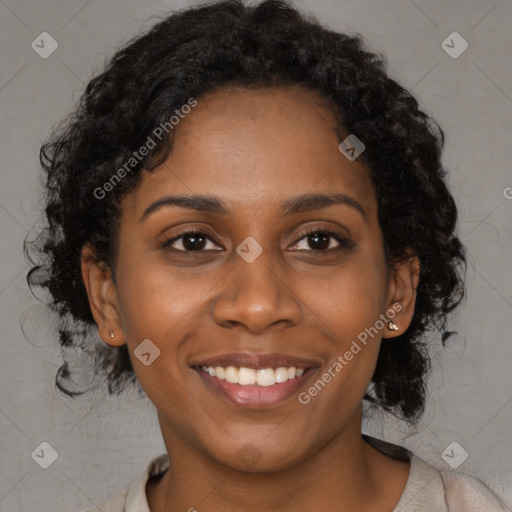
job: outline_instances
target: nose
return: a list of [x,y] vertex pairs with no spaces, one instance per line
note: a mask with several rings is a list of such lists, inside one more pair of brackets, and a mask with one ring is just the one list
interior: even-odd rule
[[227,327],[242,325],[252,333],[262,333],[271,326],[281,323],[291,326],[297,325],[301,322],[303,315],[299,300],[293,291],[293,283],[286,282],[285,272],[279,269],[277,265],[272,266],[265,250],[255,261],[248,263],[236,254],[234,266],[225,278],[223,286],[214,306],[213,312],[215,321],[220,325]]

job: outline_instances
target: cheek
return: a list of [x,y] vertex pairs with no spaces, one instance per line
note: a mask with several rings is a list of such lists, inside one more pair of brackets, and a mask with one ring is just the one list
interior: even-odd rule
[[[198,304],[200,297],[208,288],[204,280],[181,280],[167,270],[156,264],[140,264],[133,253],[130,257],[119,258],[117,270],[117,285],[122,325],[135,373],[142,387],[151,401],[160,409],[171,407],[176,411],[190,406],[190,399],[184,391],[182,371],[185,363],[180,350],[182,342],[186,337],[186,332],[191,330],[190,314]],[[173,399],[169,404],[169,393],[172,393]],[[145,352],[151,354],[144,359]]]
[[321,320],[334,339],[340,339],[346,341],[350,338],[356,338],[361,331],[374,325],[380,314],[384,312],[386,295],[385,268],[379,260],[361,253],[350,259],[346,264],[335,267],[326,275],[313,277],[303,274],[297,279],[298,287],[294,289],[301,298],[302,302],[308,306],[317,318]]
[[138,265],[134,257],[129,257],[119,261],[118,268],[118,283],[119,301],[122,320],[129,343],[136,342],[140,337],[154,339],[157,344],[164,344],[176,337],[173,333],[179,331],[184,320],[192,313],[201,310],[201,298],[206,296],[207,292],[213,288],[216,281],[213,274],[206,272],[200,275],[184,277],[184,273],[180,276],[179,268],[172,269],[161,263],[146,262]]
[[[198,331],[198,319],[208,316],[208,292],[212,293],[219,278],[215,272],[204,273],[200,276],[186,277],[177,270],[158,262],[146,262],[142,265],[133,252],[130,256],[119,259],[117,270],[119,304],[122,324],[134,369],[138,379],[149,397],[157,407],[168,402],[170,389],[173,389],[172,407],[179,411],[181,407],[187,407],[187,397],[184,390],[187,362],[186,358],[189,345],[190,334]],[[149,365],[145,365],[143,359],[138,358],[144,340],[150,340],[149,351],[159,355]]]
[[384,323],[380,317],[384,310],[386,294],[385,267],[380,259],[371,255],[367,257],[365,252],[358,258],[353,258],[350,263],[333,271],[330,278],[315,286],[306,279],[303,285],[303,296],[314,313],[315,320],[319,322],[319,327],[331,341],[330,361],[319,377],[333,393],[328,400],[339,401],[339,393],[347,393],[357,399],[363,395],[372,377],[378,356]]

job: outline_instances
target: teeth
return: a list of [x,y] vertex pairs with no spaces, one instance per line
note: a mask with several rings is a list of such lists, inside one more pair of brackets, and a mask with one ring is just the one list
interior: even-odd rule
[[[270,386],[276,383],[274,370],[271,367],[266,369],[257,369],[257,384],[260,386]],[[240,371],[241,372],[242,368]]]
[[[238,384],[243,385],[254,385],[256,382],[256,371],[253,369],[245,368],[243,367],[238,370]],[[258,373],[259,375],[259,371],[258,369]],[[259,381],[258,379],[258,383],[259,385]]]
[[278,383],[286,382],[288,379],[288,372],[287,368],[283,367],[282,367],[275,369],[275,382]]
[[230,383],[237,383],[239,382],[238,378],[239,374],[237,368],[231,366],[226,368],[225,375],[225,380]]
[[271,386],[277,383],[282,383],[303,375],[305,370],[303,368],[289,367],[269,368],[255,369],[243,367],[239,368],[233,366],[225,367],[213,367],[201,366],[201,370],[213,377],[232,383],[243,385]]

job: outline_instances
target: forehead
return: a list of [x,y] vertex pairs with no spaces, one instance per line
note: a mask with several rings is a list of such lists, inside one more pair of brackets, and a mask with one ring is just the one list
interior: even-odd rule
[[173,131],[173,147],[165,161],[152,172],[144,172],[141,184],[131,198],[131,207],[140,213],[148,203],[166,194],[207,194],[219,197],[234,208],[270,208],[273,203],[279,205],[291,196],[316,192],[340,192],[353,196],[370,213],[376,206],[373,187],[365,166],[357,161],[349,161],[338,149],[339,142],[347,135],[340,128],[331,105],[319,94],[299,86],[250,89],[238,87],[223,88],[200,97],[191,112],[183,116]]

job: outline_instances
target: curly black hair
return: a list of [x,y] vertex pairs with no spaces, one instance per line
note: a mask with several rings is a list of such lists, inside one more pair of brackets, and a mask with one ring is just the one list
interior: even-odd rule
[[73,349],[92,358],[94,373],[104,377],[110,393],[121,393],[129,382],[137,382],[126,345],[113,347],[99,341],[80,269],[81,248],[91,242],[99,260],[115,270],[117,239],[121,199],[138,185],[142,169],[153,170],[172,149],[172,132],[161,140],[100,200],[97,193],[146,141],[158,126],[163,126],[186,101],[222,87],[237,86],[248,88],[299,85],[321,94],[335,110],[342,132],[356,134],[367,147],[359,159],[369,171],[378,199],[378,215],[388,266],[410,256],[409,248],[419,257],[421,268],[413,319],[405,333],[388,341],[383,339],[371,387],[364,397],[371,403],[415,424],[425,408],[426,378],[431,364],[423,334],[432,326],[444,331],[448,315],[464,298],[465,248],[454,234],[457,218],[457,208],[444,180],[446,172],[440,161],[445,135],[436,122],[419,109],[417,100],[385,72],[386,58],[365,49],[363,38],[358,34],[351,36],[326,29],[312,15],[301,13],[285,1],[267,0],[250,7],[238,0],[229,0],[197,6],[173,13],[127,44],[108,61],[103,72],[90,81],[74,113],[59,126],[41,148],[40,160],[45,173],[47,227],[32,242],[25,241],[25,253],[33,266],[27,278],[30,287],[41,286],[51,295],[49,306],[58,313],[60,341],[65,361],[57,373],[56,386],[71,397],[88,390],[72,390],[73,375],[65,355]]

